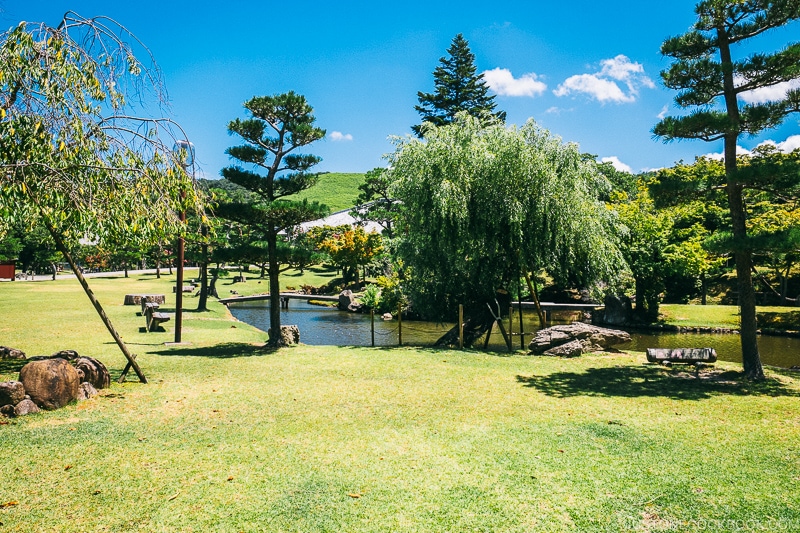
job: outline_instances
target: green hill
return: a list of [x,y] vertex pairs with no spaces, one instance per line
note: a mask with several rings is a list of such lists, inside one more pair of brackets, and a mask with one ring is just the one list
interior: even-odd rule
[[[363,183],[365,174],[361,173],[325,173],[320,175],[320,180],[315,186],[302,192],[286,198],[297,200],[307,199],[311,201],[317,201],[326,205],[330,208],[331,212],[335,212],[347,209],[355,205],[355,200],[359,193],[358,187]],[[234,198],[238,198],[246,194],[246,190],[241,187],[230,182],[223,178],[212,180],[203,179],[197,180],[199,185],[203,190],[220,189],[225,191]]]
[[311,188],[290,197],[292,199],[307,199],[311,201],[317,201],[326,205],[330,208],[331,212],[336,212],[355,206],[355,200],[359,193],[358,188],[364,181],[364,173],[326,173],[321,175],[318,183]]

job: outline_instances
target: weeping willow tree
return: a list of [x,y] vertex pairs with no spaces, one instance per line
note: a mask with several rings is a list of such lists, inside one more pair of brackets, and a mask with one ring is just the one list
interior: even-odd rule
[[69,12],[58,27],[23,23],[0,35],[0,221],[0,236],[7,225],[42,223],[76,275],[103,322],[141,381],[147,380],[104,311],[69,252],[86,237],[102,246],[136,241],[142,246],[182,231],[178,212],[193,209],[202,212],[191,182],[173,152],[174,139],[185,137],[175,123],[164,117],[166,95],[160,74],[147,48],[115,21],[102,17],[86,19]]
[[599,280],[612,280],[625,264],[616,245],[614,217],[597,198],[611,186],[592,162],[585,159],[574,144],[565,144],[531,120],[521,128],[496,125],[485,126],[468,115],[460,115],[455,124],[439,127],[427,125],[423,141],[409,137],[395,140],[396,150],[390,157],[395,196],[404,204],[396,229],[400,239],[398,251],[411,274],[407,287],[415,310],[427,319],[452,320],[459,305],[464,303],[473,341],[492,323],[486,303],[494,307],[497,291],[506,292],[526,274],[544,269],[559,282],[568,280],[587,286]]

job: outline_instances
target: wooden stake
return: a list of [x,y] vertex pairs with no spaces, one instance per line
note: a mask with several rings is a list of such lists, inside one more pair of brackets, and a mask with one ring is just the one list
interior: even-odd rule
[[459,324],[459,349],[463,350],[464,344],[464,326],[463,313],[464,311],[463,304],[459,304],[459,318],[458,316]]
[[398,345],[402,347],[402,305],[398,303]]

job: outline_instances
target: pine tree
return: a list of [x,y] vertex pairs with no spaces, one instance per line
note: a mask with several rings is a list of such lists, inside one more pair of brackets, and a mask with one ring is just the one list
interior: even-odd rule
[[295,154],[294,151],[324,137],[326,131],[314,126],[313,110],[303,96],[290,91],[284,94],[252,98],[243,105],[253,117],[245,120],[236,119],[228,124],[229,133],[239,135],[246,143],[226,150],[228,155],[255,170],[249,170],[237,165],[224,168],[221,172],[226,179],[250,191],[252,201],[232,202],[219,205],[215,211],[218,216],[251,228],[262,238],[266,246],[270,292],[270,325],[268,346],[277,347],[281,344],[280,325],[280,289],[279,278],[280,266],[284,261],[287,243],[280,239],[280,233],[301,223],[319,218],[327,213],[327,208],[315,202],[292,201],[285,198],[311,187],[316,181],[318,176],[308,171],[321,160],[318,156]]
[[[488,96],[488,88],[481,74],[476,74],[475,57],[471,52],[467,41],[462,34],[457,34],[447,51],[450,56],[440,58],[441,65],[433,71],[435,92],[431,93],[418,92],[419,105],[414,108],[420,113],[423,123],[429,122],[437,126],[442,126],[453,122],[457,113],[464,111],[477,118],[487,121],[495,119],[504,122],[507,114],[502,111],[495,111],[494,96]],[[416,125],[411,128],[418,137],[423,137],[422,125]]]
[[800,89],[789,90],[784,98],[763,103],[742,104],[739,97],[745,92],[769,87],[800,78],[800,44],[793,44],[773,54],[757,54],[735,60],[731,53],[740,45],[769,30],[782,27],[800,18],[800,0],[704,0],[696,6],[697,20],[690,32],[665,40],[661,52],[675,60],[671,67],[661,74],[666,86],[680,91],[675,101],[680,107],[699,107],[687,116],[666,118],[656,125],[653,132],[668,141],[678,139],[724,140],[725,184],[732,224],[732,246],[736,264],[741,322],[741,337],[744,372],[749,379],[763,379],[764,375],[758,350],[755,294],[752,277],[752,246],[748,241],[743,191],[747,185],[737,166],[736,149],[737,141],[742,134],[754,134],[779,125],[789,113],[800,111]]

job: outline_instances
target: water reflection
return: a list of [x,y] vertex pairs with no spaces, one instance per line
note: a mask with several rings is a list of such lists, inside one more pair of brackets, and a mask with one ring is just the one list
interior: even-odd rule
[[[335,309],[309,304],[301,300],[292,300],[288,309],[282,309],[282,324],[294,324],[299,327],[303,344],[314,345],[371,346],[372,340],[369,315],[340,312]],[[739,335],[725,334],[671,333],[654,333],[631,330],[632,343],[621,348],[640,351],[650,348],[714,347],[722,361],[742,362]],[[761,336],[758,341],[763,364],[786,367],[800,365],[800,338]],[[403,321],[402,330],[403,345],[430,345],[452,327],[453,323],[440,324],[416,321]],[[266,331],[269,327],[268,302],[251,302],[231,305],[230,310],[237,319]],[[397,345],[399,340],[398,320],[385,321],[376,316],[374,337],[376,346],[388,346]],[[530,333],[539,328],[538,320],[533,312],[523,312],[523,331],[527,332],[526,343],[530,340]],[[488,350],[507,351],[506,346],[499,332],[495,331],[491,337]],[[581,318],[581,313],[554,313],[554,323],[568,323]],[[520,332],[519,316],[515,314],[510,326],[513,332]],[[521,348],[519,336],[515,335],[513,341],[515,350]],[[505,326],[510,328],[507,320]]]

